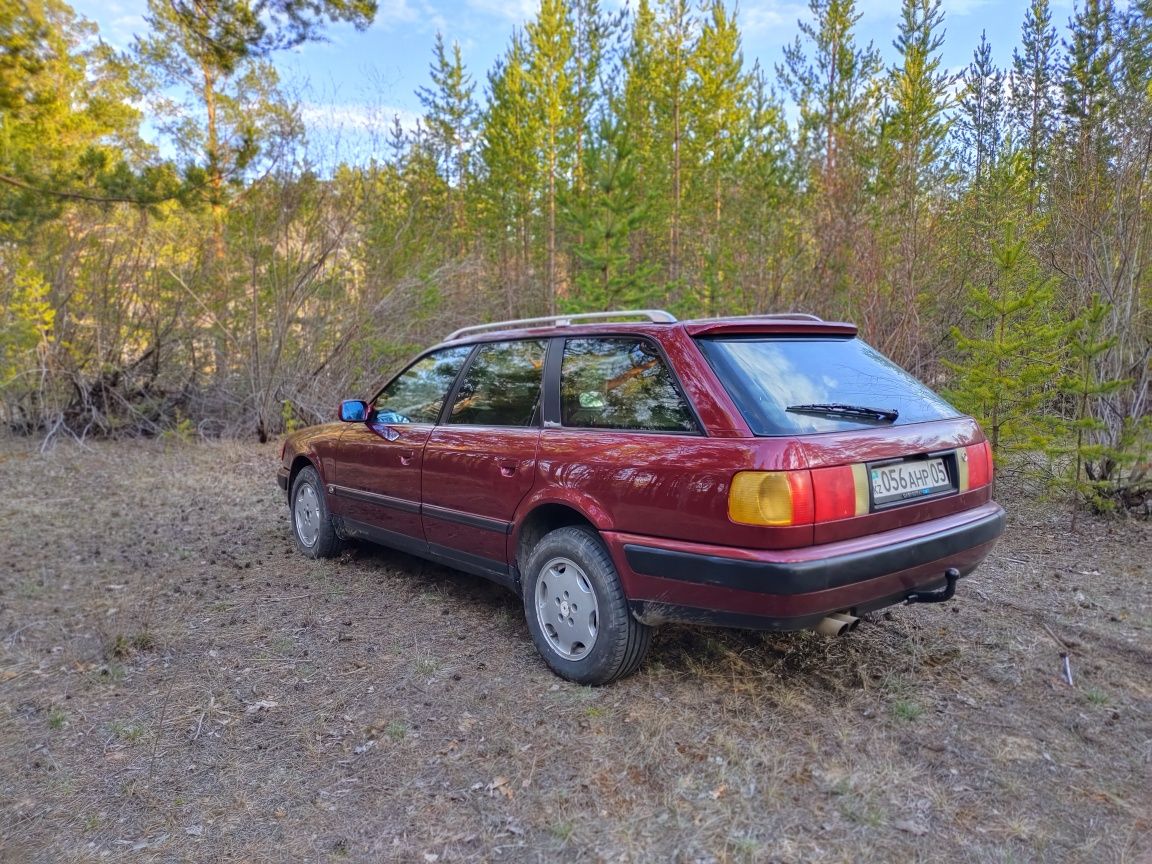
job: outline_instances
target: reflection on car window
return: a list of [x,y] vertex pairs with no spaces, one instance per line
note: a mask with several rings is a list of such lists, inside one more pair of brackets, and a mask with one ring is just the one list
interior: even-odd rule
[[788,411],[788,406],[840,404],[898,412],[896,426],[959,416],[957,410],[871,346],[856,338],[777,338],[759,337],[741,339],[705,338],[698,343],[755,434],[767,436],[817,433],[865,427],[875,422],[865,417],[847,415],[835,417]]
[[563,425],[577,427],[692,432],[697,430],[693,415],[656,349],[645,340],[625,338],[585,338],[568,340],[565,347],[561,379],[561,412]]
[[436,352],[421,359],[386,386],[375,401],[375,420],[386,423],[435,423],[448,392],[471,350],[471,346],[461,346]]
[[524,427],[531,423],[539,401],[546,344],[542,341],[518,341],[482,345],[466,372],[455,397],[449,423],[462,424]]

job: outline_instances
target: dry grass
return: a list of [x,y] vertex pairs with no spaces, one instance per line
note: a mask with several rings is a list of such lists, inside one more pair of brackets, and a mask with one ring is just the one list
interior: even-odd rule
[[[28,442],[0,442],[0,530],[0,861],[533,861],[1148,861],[1152,848],[1152,532],[1147,524],[1082,522],[1070,536],[1065,515],[1010,501],[1010,531],[989,563],[961,586],[959,602],[881,612],[846,639],[669,628],[660,632],[641,674],[606,689],[584,689],[556,680],[534,653],[516,599],[478,580],[383,550],[360,547],[331,562],[306,561],[292,549],[284,501],[274,483],[275,447],[150,443],[64,447],[41,457]],[[1062,682],[1057,637],[1071,643],[1074,688]]]

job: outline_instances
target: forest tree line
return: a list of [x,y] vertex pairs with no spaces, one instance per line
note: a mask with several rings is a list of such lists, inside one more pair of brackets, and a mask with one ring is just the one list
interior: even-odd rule
[[115,52],[61,0],[29,0],[0,7],[0,419],[10,430],[47,436],[197,435],[270,437],[330,417],[338,397],[367,395],[408,357],[460,324],[557,312],[663,306],[681,317],[797,310],[858,323],[863,337],[982,421],[1002,467],[1019,468],[1100,506],[1137,503],[1148,496],[1152,338],[1152,0],[1082,0],[1066,23],[1055,21],[1047,0],[1030,0],[1009,68],[997,68],[985,37],[958,76],[940,63],[946,24],[939,0],[903,0],[890,64],[857,37],[854,0],[812,0],[794,41],[771,67],[745,61],[738,19],[724,0],[645,0],[608,12],[595,0],[546,0],[486,73],[466,69],[458,46],[437,36],[416,127],[395,126],[328,169],[271,63],[277,51],[322,37],[329,22],[371,23],[374,0],[149,0],[148,28],[129,51]]

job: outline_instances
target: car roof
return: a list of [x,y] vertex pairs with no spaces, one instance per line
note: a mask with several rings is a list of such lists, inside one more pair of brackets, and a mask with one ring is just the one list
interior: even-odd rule
[[[855,336],[858,330],[854,324],[843,322],[830,322],[805,313],[786,313],[697,319],[678,321],[663,309],[549,316],[470,326],[455,330],[443,340],[442,345],[465,344],[500,340],[565,335],[644,335],[658,338],[672,329],[679,329],[691,336],[807,335],[826,336]],[[620,321],[624,317],[640,319],[631,321]]]

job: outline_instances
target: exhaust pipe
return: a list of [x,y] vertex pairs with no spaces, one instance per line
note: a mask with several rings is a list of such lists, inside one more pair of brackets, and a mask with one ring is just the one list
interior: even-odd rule
[[818,633],[825,636],[841,636],[856,628],[859,622],[859,618],[843,613],[831,613],[821,620],[813,629]]

